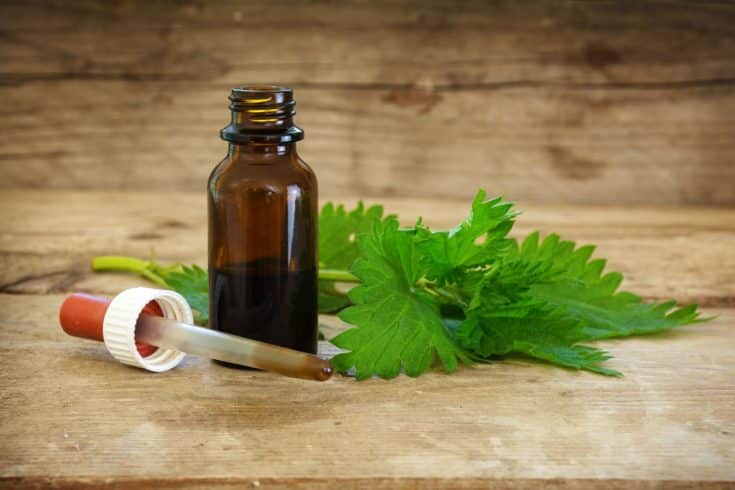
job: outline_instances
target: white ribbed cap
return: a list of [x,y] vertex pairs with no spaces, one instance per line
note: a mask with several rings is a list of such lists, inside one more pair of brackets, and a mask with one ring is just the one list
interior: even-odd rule
[[164,317],[181,322],[193,324],[193,317],[192,310],[186,300],[179,294],[174,291],[140,287],[125,290],[116,296],[110,304],[105,315],[103,325],[103,335],[105,345],[114,358],[123,363],[155,372],[162,372],[173,368],[183,360],[185,353],[176,350],[159,348],[153,353],[145,358],[141,356],[137,349],[135,341],[135,328],[139,316],[148,303],[155,300],[162,310]]

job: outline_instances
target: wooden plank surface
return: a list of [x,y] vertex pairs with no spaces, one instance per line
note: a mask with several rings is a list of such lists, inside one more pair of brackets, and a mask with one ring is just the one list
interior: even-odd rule
[[657,337],[602,343],[617,356],[609,365],[625,372],[626,378],[613,379],[517,361],[462,370],[450,376],[434,372],[421,377],[359,382],[342,376],[323,384],[228,369],[193,356],[172,372],[155,375],[114,363],[100,344],[69,338],[56,326],[56,314],[62,295],[0,295],[0,327],[2,331],[2,425],[0,429],[0,475],[20,477],[20,483],[83,478],[96,482],[120,477],[139,483],[151,478],[192,485],[204,478],[243,483],[269,478],[280,484],[306,480],[341,488],[340,480],[361,481],[364,488],[372,488],[371,479],[415,478],[438,479],[436,487],[457,488],[474,481],[528,479],[550,480],[625,479],[644,487],[658,480],[716,481],[735,480],[735,343],[733,310],[709,310],[722,316],[716,322]]
[[[106,482],[120,489],[151,485],[182,488],[218,487],[385,488],[504,488],[509,484],[578,488],[729,488],[735,479],[735,319],[733,281],[734,209],[531,206],[518,222],[521,233],[536,228],[561,231],[569,238],[600,243],[600,254],[610,256],[613,266],[630,271],[627,286],[656,298],[674,295],[710,304],[705,313],[720,315],[716,321],[660,336],[600,343],[616,356],[609,364],[627,374],[623,379],[612,379],[516,360],[463,370],[451,376],[433,372],[417,379],[355,381],[341,376],[323,385],[287,379],[266,373],[233,371],[193,357],[172,372],[154,375],[113,363],[102,345],[66,337],[57,326],[56,313],[65,293],[76,289],[109,294],[140,280],[115,274],[91,276],[86,269],[91,255],[105,253],[145,255],[153,245],[162,260],[202,261],[205,243],[204,210],[202,194],[46,191],[13,191],[0,193],[0,250],[3,287],[0,296],[0,485],[20,488],[51,484],[64,488],[91,488]],[[409,221],[423,213],[434,226],[449,226],[465,215],[467,202],[390,199],[386,206]],[[334,330],[342,327],[333,320],[326,320]]]
[[731,163],[735,138],[735,4],[713,2],[652,2],[621,4],[602,2],[464,2],[460,7],[448,0],[424,2],[287,2],[275,7],[269,2],[76,2],[73,7],[53,2],[4,2],[0,7],[0,187],[200,190],[212,166],[226,151],[216,132],[227,122],[226,98],[229,87],[242,83],[279,82],[296,87],[300,123],[308,135],[300,151],[318,172],[323,189],[347,195],[459,198],[479,184],[505,192],[513,198],[538,202],[700,204],[735,204],[735,167]]

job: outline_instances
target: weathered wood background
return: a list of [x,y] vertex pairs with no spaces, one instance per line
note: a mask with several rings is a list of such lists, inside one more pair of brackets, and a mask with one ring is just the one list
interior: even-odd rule
[[400,2],[201,2],[91,1],[69,2],[5,1],[0,8],[0,188],[203,190],[208,171],[226,151],[217,131],[226,123],[228,88],[246,82],[279,82],[296,88],[299,123],[308,133],[300,152],[319,174],[323,194],[334,196],[468,198],[479,185],[519,201],[590,203],[735,204],[735,3],[725,2],[468,2],[418,1]]
[[[308,2],[103,1],[45,2],[0,1],[0,488],[115,488],[471,488],[731,488],[735,479],[735,252],[735,2],[456,2],[451,0]],[[245,375],[192,356],[182,368],[156,377],[112,363],[102,346],[65,336],[57,326],[58,303],[72,290],[109,295],[144,281],[128,275],[91,273],[89,263],[96,254],[147,256],[153,248],[161,262],[204,263],[206,254],[205,180],[226,149],[217,132],[226,124],[229,87],[269,81],[295,87],[299,122],[308,135],[299,150],[320,176],[322,198],[382,202],[408,224],[422,214],[431,226],[448,229],[465,215],[469,198],[480,185],[517,201],[525,212],[513,233],[558,231],[566,238],[600,245],[598,254],[627,276],[624,286],[651,300],[669,298],[700,303],[717,320],[661,336],[602,343],[618,357],[608,362],[627,376],[612,380],[516,359],[442,375],[360,383],[340,376],[321,387],[260,372]],[[335,319],[322,319],[333,329],[343,328]]]

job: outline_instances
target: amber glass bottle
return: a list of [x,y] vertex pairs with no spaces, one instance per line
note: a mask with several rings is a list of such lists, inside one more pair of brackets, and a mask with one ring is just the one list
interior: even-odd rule
[[291,89],[273,86],[252,86],[233,89],[230,96],[231,123],[221,131],[222,138],[230,143],[228,154],[213,171],[208,182],[210,325],[214,329],[311,353],[316,353],[318,316],[317,303],[317,181],[314,173],[297,154],[295,143],[303,138],[303,131],[292,123],[295,103]]

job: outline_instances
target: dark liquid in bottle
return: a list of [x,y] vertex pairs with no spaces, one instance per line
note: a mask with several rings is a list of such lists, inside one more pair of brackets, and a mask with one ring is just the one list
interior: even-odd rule
[[210,269],[211,298],[210,303],[210,324],[215,330],[270,343],[305,352],[317,353],[318,316],[317,306],[317,273],[315,269],[292,271],[285,270],[274,260],[257,260],[251,262]]

